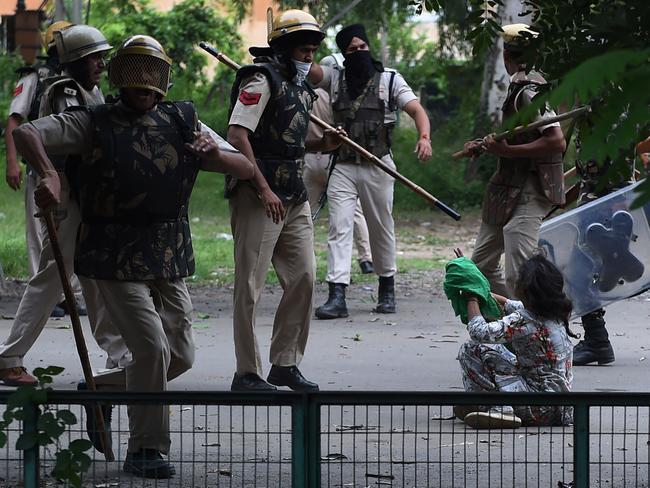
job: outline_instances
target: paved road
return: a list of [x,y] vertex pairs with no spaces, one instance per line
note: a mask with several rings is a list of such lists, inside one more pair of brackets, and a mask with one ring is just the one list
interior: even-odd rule
[[[571,431],[530,429],[496,437],[466,432],[462,423],[448,420],[450,409],[433,406],[426,410],[409,407],[395,410],[332,408],[322,415],[324,434],[321,447],[323,456],[341,454],[358,462],[354,467],[341,459],[323,464],[323,486],[411,486],[489,486],[517,486],[526,480],[529,486],[554,486],[561,477],[570,481]],[[348,289],[350,318],[330,321],[313,320],[308,348],[301,369],[308,378],[318,381],[322,390],[380,390],[435,391],[462,390],[455,355],[466,334],[440,290],[441,272],[435,271],[398,280],[398,313],[394,315],[372,314],[375,290],[368,285],[353,285]],[[182,465],[174,486],[254,486],[289,486],[290,414],[280,409],[262,411],[211,407],[200,410],[176,406],[172,411],[172,426],[193,433],[180,447],[175,440],[172,455]],[[645,295],[609,306],[606,317],[618,360],[611,366],[575,368],[575,391],[648,391],[650,366],[650,297]],[[233,371],[231,289],[193,288],[197,352],[194,368],[170,384],[174,390],[228,390]],[[605,486],[648,486],[648,407],[638,411],[608,410],[592,414],[592,428],[627,436],[599,436],[592,439],[592,455],[606,463],[636,460],[626,467],[605,465],[591,474]],[[55,380],[54,388],[73,389],[82,372],[75,354],[68,318],[50,320],[35,347],[25,359],[26,367],[61,365],[67,369]],[[270,286],[259,307],[258,330],[263,356],[267,357],[274,310],[281,291]],[[19,298],[4,297],[0,302],[0,338],[7,337]],[[95,478],[113,486],[130,486],[119,474],[118,465],[95,464]],[[126,436],[125,411],[120,410],[120,418],[113,430],[123,458]],[[0,451],[0,478],[4,456],[8,479],[17,476],[11,453]],[[103,365],[103,354],[91,339],[87,341],[94,367]],[[258,419],[257,429],[276,432],[261,437],[250,434],[250,419]],[[315,302],[321,304],[326,296],[325,287],[319,286]],[[480,465],[472,462],[491,454],[492,464]],[[504,466],[493,465],[496,458],[507,462]],[[376,479],[365,474],[386,476]]]

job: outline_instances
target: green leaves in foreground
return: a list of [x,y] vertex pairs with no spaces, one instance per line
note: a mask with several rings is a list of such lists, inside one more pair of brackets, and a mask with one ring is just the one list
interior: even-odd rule
[[85,439],[78,439],[71,441],[66,449],[60,449],[60,436],[66,431],[67,427],[77,423],[77,418],[71,411],[63,409],[59,410],[51,410],[47,403],[47,394],[54,377],[62,372],[65,368],[54,366],[50,366],[46,368],[36,368],[33,372],[38,380],[38,386],[26,386],[20,387],[9,397],[6,409],[0,421],[0,449],[7,444],[7,436],[6,431],[14,420],[23,422],[23,432],[17,440],[15,448],[19,450],[27,450],[39,446],[54,445],[57,449],[55,466],[51,475],[60,482],[65,482],[74,487],[81,487],[81,475],[91,466],[91,459],[85,452],[92,447],[91,442]]

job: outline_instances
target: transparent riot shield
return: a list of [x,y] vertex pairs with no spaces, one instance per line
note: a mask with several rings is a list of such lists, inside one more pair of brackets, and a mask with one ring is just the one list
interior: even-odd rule
[[565,279],[565,291],[573,301],[573,317],[579,317],[619,300],[625,299],[650,289],[650,202],[632,211],[631,206],[638,194],[637,189],[641,182],[634,184],[563,214],[544,223],[540,230],[539,245],[562,272]]

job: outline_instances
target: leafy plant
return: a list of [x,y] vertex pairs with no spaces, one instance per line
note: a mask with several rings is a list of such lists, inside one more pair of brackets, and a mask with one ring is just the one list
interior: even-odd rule
[[[632,157],[634,144],[647,136],[650,130],[650,119],[647,115],[650,103],[650,92],[646,89],[650,73],[650,29],[650,11],[646,0],[522,0],[522,10],[532,15],[532,27],[539,35],[529,38],[524,51],[524,60],[528,68],[544,72],[551,83],[550,90],[542,94],[529,109],[521,112],[517,118],[507,122],[511,126],[529,120],[545,102],[555,107],[570,107],[576,104],[593,103],[593,111],[581,132],[581,158],[602,162],[609,158],[613,160],[618,172],[622,172],[626,157]],[[469,37],[473,42],[477,54],[491,47],[500,30],[498,8],[504,6],[504,0],[469,0],[471,12],[468,17],[475,27]],[[452,4],[452,0],[425,1],[413,0],[413,4],[421,11],[425,8],[440,11]],[[650,180],[646,180],[639,203],[650,200]]]
[[66,409],[52,410],[47,403],[47,395],[54,376],[60,374],[65,368],[54,366],[50,366],[46,368],[36,368],[33,372],[39,383],[35,386],[21,386],[8,398],[7,407],[0,422],[0,448],[4,447],[8,440],[6,432],[13,421],[22,421],[24,426],[26,421],[37,418],[35,429],[24,429],[16,442],[16,450],[28,450],[38,446],[45,446],[54,445],[56,449],[56,461],[52,473],[53,477],[59,481],[64,481],[75,487],[81,487],[81,474],[88,470],[91,464],[91,459],[85,452],[92,447],[91,441],[84,439],[77,439],[70,442],[66,449],[62,449],[59,438],[65,431],[68,426],[76,424],[77,418],[72,412]]

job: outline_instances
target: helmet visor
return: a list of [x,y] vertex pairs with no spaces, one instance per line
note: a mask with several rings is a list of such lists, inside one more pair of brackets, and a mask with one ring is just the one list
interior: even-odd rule
[[110,61],[109,68],[109,80],[112,85],[118,88],[144,88],[153,90],[165,96],[169,85],[171,67],[166,61],[154,56],[143,54],[125,54],[116,56]]

